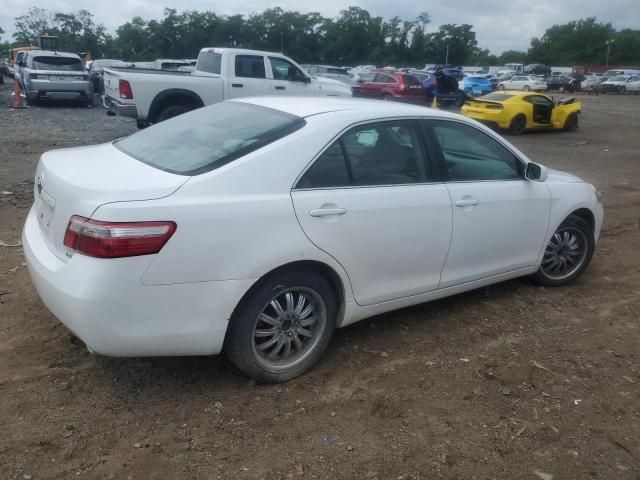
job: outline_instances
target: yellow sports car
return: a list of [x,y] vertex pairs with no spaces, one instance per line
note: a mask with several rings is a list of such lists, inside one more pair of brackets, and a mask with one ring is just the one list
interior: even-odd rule
[[516,91],[496,91],[475,99],[467,99],[461,109],[461,114],[492,126],[505,130],[511,134],[518,135],[529,129],[562,129],[566,131],[574,131],[578,126],[578,118],[583,105],[574,98],[556,99],[540,93]]

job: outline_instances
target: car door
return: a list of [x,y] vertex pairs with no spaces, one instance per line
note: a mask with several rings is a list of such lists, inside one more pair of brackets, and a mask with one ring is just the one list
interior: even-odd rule
[[354,126],[324,150],[304,173],[291,192],[296,215],[305,233],[314,244],[337,260],[344,268],[350,278],[356,302],[361,305],[370,305],[431,291],[438,288],[441,272],[449,246],[452,224],[452,209],[447,187],[437,179],[427,161],[417,120],[391,120]]
[[272,75],[271,84],[272,93],[297,96],[312,95],[312,91],[315,89],[312,85],[309,77],[302,72],[299,68],[289,61],[281,57],[269,56],[268,59]]
[[378,86],[374,83],[376,75],[375,73],[368,73],[361,76],[357,83],[359,95],[365,97],[370,97],[377,96],[376,94]]
[[228,61],[229,63],[228,74],[225,79],[225,98],[229,99],[243,97],[252,96],[267,95],[271,93],[270,83],[267,79],[265,64],[265,57],[260,55],[230,54]]
[[450,250],[442,274],[440,288],[462,284],[536,265],[543,245],[549,222],[550,192],[544,183],[524,180],[525,164],[503,144],[491,135],[475,127],[462,122],[445,120],[431,120],[427,122],[433,142],[439,147],[439,157],[453,205],[453,229]]

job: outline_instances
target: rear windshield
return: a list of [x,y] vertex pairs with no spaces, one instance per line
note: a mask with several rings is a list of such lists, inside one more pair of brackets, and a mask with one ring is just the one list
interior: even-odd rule
[[181,175],[197,175],[217,168],[290,134],[305,125],[304,119],[272,109],[238,102],[222,102],[187,113],[155,125],[114,143],[118,149],[142,162],[162,170]]
[[204,51],[199,54],[197,61],[197,70],[201,71],[221,75],[221,68],[222,54],[209,51]]
[[54,57],[40,56],[34,58],[33,65],[36,70],[74,71],[84,71],[83,67],[79,59],[63,57]]
[[513,95],[504,94],[502,93],[493,92],[478,98],[482,100],[494,101],[498,101],[498,102],[507,100],[508,99],[513,97]]

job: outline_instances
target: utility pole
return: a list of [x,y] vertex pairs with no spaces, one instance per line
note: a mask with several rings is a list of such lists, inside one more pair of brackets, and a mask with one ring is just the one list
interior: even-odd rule
[[445,65],[448,65],[449,61],[448,63],[449,53],[449,45],[447,42],[446,48],[446,52]]
[[280,53],[284,54],[283,49],[283,34],[282,30],[280,34],[281,40],[281,44]]
[[606,57],[605,67],[608,67],[609,59],[610,54],[611,46],[615,41],[615,39],[611,39],[604,42],[607,46],[607,50]]

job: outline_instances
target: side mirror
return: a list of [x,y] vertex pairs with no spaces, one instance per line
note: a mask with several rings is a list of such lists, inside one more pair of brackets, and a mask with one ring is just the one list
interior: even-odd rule
[[531,162],[527,164],[525,172],[525,178],[528,180],[542,182],[546,181],[548,175],[548,171],[546,167],[542,165]]

